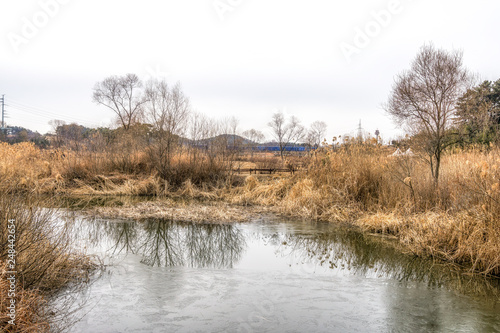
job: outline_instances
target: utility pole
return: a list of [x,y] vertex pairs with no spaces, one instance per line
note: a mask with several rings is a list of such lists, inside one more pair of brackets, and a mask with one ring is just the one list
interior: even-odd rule
[[2,125],[1,129],[4,130],[5,128],[5,121],[4,123],[5,115],[4,117],[5,111],[5,107],[4,109],[5,104],[5,100],[4,96],[6,95],[2,95],[1,101],[2,105]]

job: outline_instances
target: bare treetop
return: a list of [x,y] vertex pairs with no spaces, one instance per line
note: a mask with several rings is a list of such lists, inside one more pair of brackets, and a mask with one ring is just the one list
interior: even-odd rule
[[300,124],[300,120],[294,116],[291,117],[287,123],[284,115],[281,111],[273,114],[271,122],[267,123],[272,130],[272,135],[279,145],[281,158],[283,159],[286,147],[290,146],[295,144],[304,138],[305,134],[305,128]]
[[141,106],[145,101],[141,93],[142,81],[134,74],[128,74],[124,76],[111,76],[96,84],[94,88],[93,97],[94,102],[105,106],[116,113],[124,129],[128,130],[138,119],[141,113]]
[[437,182],[439,174],[439,169],[442,151],[451,143],[447,138],[447,131],[453,123],[457,101],[473,82],[473,75],[463,66],[462,51],[449,52],[444,50],[437,49],[432,45],[424,45],[411,65],[410,70],[405,71],[397,76],[388,102],[385,107],[387,111],[399,125],[405,126],[413,134],[425,138],[420,147],[427,153],[433,176]]
[[457,99],[472,85],[473,78],[469,71],[463,67],[462,52],[458,51],[449,52],[435,49],[433,45],[427,45],[422,47],[416,58],[413,62],[410,70],[405,71],[397,76],[393,88],[393,92],[386,109],[400,125],[409,125],[409,129],[415,129],[416,122],[420,125],[417,129],[418,131],[422,125],[426,131],[436,133],[448,127],[452,123]]
[[321,144],[323,139],[325,139],[325,136],[327,128],[327,124],[323,121],[316,121],[311,124],[311,125],[307,135],[307,140],[309,144],[313,147],[318,148]]

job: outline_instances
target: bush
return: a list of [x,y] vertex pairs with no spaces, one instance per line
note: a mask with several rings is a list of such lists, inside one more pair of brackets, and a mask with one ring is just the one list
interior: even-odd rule
[[[12,256],[12,238],[8,235],[14,235],[15,264],[17,295],[17,308],[19,312],[15,322],[19,324],[18,331],[44,331],[50,321],[53,327],[58,326],[53,321],[53,317],[46,307],[46,299],[54,295],[64,288],[70,285],[76,288],[89,279],[89,275],[95,266],[88,257],[73,250],[71,246],[71,240],[62,227],[54,218],[54,213],[51,209],[41,208],[44,202],[29,195],[20,196],[10,195],[2,195],[0,199],[0,263],[4,266]],[[0,292],[5,296],[8,287],[5,283],[6,279],[3,275],[0,285]],[[2,315],[6,314],[5,308],[9,299],[5,297],[1,298]],[[6,323],[6,318],[1,316],[1,329],[13,330]]]

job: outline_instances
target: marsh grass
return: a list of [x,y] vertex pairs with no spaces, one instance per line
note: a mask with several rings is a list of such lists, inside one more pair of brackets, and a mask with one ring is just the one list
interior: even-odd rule
[[232,191],[228,198],[231,202],[240,204],[274,206],[283,214],[334,222],[350,222],[369,232],[388,234],[398,237],[408,250],[418,255],[434,257],[466,266],[473,271],[488,275],[500,275],[500,149],[493,147],[487,150],[475,149],[449,151],[443,159],[441,177],[437,187],[431,176],[429,166],[418,155],[393,157],[389,149],[370,145],[353,145],[338,149],[326,149],[312,157],[307,172],[262,181],[250,175],[243,186]]
[[[470,267],[472,271],[500,276],[500,147],[475,147],[447,151],[443,157],[439,183],[434,181],[425,158],[416,155],[393,157],[391,148],[368,144],[351,144],[322,148],[303,160],[294,160],[289,163],[301,164],[301,171],[293,174],[271,175],[265,177],[249,176],[240,181],[230,172],[232,164],[223,157],[197,152],[179,152],[172,160],[171,168],[167,168],[168,179],[157,174],[147,154],[134,151],[127,155],[122,152],[58,151],[40,151],[30,144],[9,145],[0,143],[0,187],[7,193],[126,196],[154,196],[170,198],[188,198],[203,201],[226,202],[247,207],[256,206],[266,207],[282,214],[333,222],[354,224],[370,232],[390,234],[397,237],[414,253],[436,257]],[[262,161],[256,155],[254,164],[271,163],[278,160],[268,156]],[[143,208],[155,215],[157,207]],[[140,210],[129,214],[139,214]]]
[[[2,264],[1,303],[0,328],[8,332],[38,332],[63,330],[66,324],[56,318],[59,314],[54,313],[47,307],[47,302],[65,288],[77,289],[85,284],[96,266],[92,260],[87,256],[74,250],[71,245],[71,239],[62,226],[56,222],[53,209],[41,208],[47,205],[41,199],[28,195],[1,195],[0,200],[0,260]],[[16,241],[15,246],[16,255],[15,261],[17,296],[16,327],[6,324],[10,319],[5,317],[8,299],[6,295],[5,273],[4,266],[8,257],[8,220],[14,220]]]
[[2,300],[0,304],[0,328],[2,332],[49,332],[50,326],[45,315],[45,300],[39,291],[35,290],[28,290],[22,289],[17,293],[15,301],[17,305],[16,312],[15,327],[7,323],[12,319],[6,315],[8,312],[7,305],[9,287],[6,274],[3,272],[7,271],[5,263],[2,263],[0,277],[0,299]]
[[146,221],[153,219],[176,221],[195,223],[213,223],[222,224],[240,222],[247,222],[259,215],[268,212],[269,210],[259,208],[253,209],[246,207],[236,206],[223,202],[218,202],[214,201],[208,202],[201,202],[197,200],[191,200],[183,201],[167,199],[147,201],[134,204],[117,207],[95,207],[87,209],[84,213],[94,217],[105,218],[120,218],[129,220]]
[[149,196],[166,196],[177,191],[188,190],[190,183],[206,193],[215,188],[221,188],[233,183],[233,174],[226,172],[231,164],[226,160],[201,154],[193,156],[186,151],[182,151],[173,157],[170,166],[162,177],[158,174],[149,155],[143,152],[133,151],[128,154],[122,152],[110,151],[93,152],[81,148],[77,151],[64,149],[50,150],[40,150],[30,143],[23,143],[11,145],[4,143],[0,143],[0,189],[7,193],[28,193],[40,195],[46,194],[97,195],[126,195]]

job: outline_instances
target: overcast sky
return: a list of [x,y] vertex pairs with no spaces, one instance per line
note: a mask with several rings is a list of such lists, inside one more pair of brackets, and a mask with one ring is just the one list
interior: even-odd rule
[[401,133],[380,107],[387,99],[395,75],[406,69],[422,45],[431,42],[438,48],[464,50],[464,64],[483,79],[496,80],[500,78],[500,52],[498,16],[500,5],[498,1],[363,0],[355,1],[320,0],[120,0],[33,0],[13,1],[2,0],[0,14],[1,39],[0,68],[0,94],[5,94],[8,125],[22,126],[44,133],[50,130],[49,119],[59,119],[91,126],[108,126],[114,113],[92,102],[92,90],[96,82],[112,75],[135,73],[143,79],[164,78],[172,84],[179,81],[190,100],[194,110],[216,118],[235,116],[240,122],[240,132],[255,127],[271,137],[267,125],[273,112],[279,109],[296,116],[307,126],[317,119],[328,123],[328,140],[335,135],[355,133],[360,118],[365,131],[372,133],[378,128],[386,140]]

